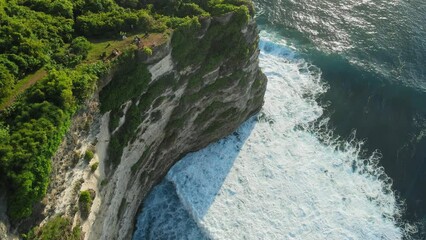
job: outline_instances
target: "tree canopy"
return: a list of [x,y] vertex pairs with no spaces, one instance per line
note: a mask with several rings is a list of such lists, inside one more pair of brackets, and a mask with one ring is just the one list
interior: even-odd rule
[[[8,213],[12,220],[17,221],[31,215],[34,204],[43,198],[47,190],[51,168],[51,160],[68,128],[71,118],[78,108],[94,91],[97,79],[108,70],[109,64],[101,61],[95,62],[85,62],[94,42],[118,37],[120,32],[138,33],[155,32],[163,32],[167,29],[177,29],[175,47],[184,44],[183,38],[195,28],[201,27],[198,19],[231,11],[239,12],[247,15],[252,12],[252,4],[247,0],[31,0],[0,0],[0,102],[10,97],[13,91],[20,87],[26,76],[43,68],[48,72],[47,76],[36,83],[16,99],[13,104],[0,113],[0,188],[7,190],[9,202]],[[180,55],[182,60],[188,53],[182,45],[182,49]]]

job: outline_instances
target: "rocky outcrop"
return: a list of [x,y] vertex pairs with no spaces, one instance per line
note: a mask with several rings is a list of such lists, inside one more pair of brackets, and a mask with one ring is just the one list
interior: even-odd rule
[[0,239],[3,240],[13,240],[18,239],[18,237],[12,234],[11,234],[9,230],[10,226],[8,218],[6,214],[7,206],[7,201],[6,196],[4,192],[1,192],[0,195]]
[[[195,64],[179,70],[173,58],[173,49],[167,45],[161,50],[163,58],[147,66],[152,76],[150,87],[167,75],[169,83],[140,114],[144,116],[142,122],[133,129],[134,135],[129,143],[125,146],[117,164],[108,165],[108,161],[100,159],[105,165],[106,169],[110,168],[108,176],[108,184],[100,194],[101,202],[99,208],[91,211],[95,217],[92,227],[87,229],[86,239],[129,239],[133,233],[134,221],[141,202],[151,189],[167,172],[174,163],[187,153],[198,150],[215,141],[231,133],[245,120],[261,108],[267,80],[258,67],[258,52],[257,47],[258,37],[255,22],[251,21],[240,30],[248,46],[254,46],[248,57],[237,62],[231,58],[226,59],[214,66],[208,72],[203,72],[203,65]],[[148,86],[147,92],[139,97],[131,100],[131,105],[136,108],[151,90]],[[109,123],[108,112],[103,119],[101,128],[106,130]],[[218,20],[220,24],[226,24],[231,16],[227,16]],[[126,114],[120,113],[126,118],[131,117],[128,110]],[[163,49],[170,49],[168,53]],[[217,20],[212,19],[212,24]]]
[[[136,216],[143,200],[155,184],[159,182],[175,162],[190,152],[198,150],[215,141],[231,133],[246,119],[261,109],[266,88],[266,78],[258,67],[258,33],[254,20],[244,21],[230,13],[217,17],[200,19],[200,26],[196,32],[187,32],[191,37],[177,45],[175,35],[184,33],[173,33],[165,43],[154,47],[152,56],[148,56],[142,51],[121,58],[120,62],[99,84],[99,91],[90,101],[88,106],[75,116],[71,129],[55,157],[53,169],[54,175],[49,192],[44,200],[46,220],[50,217],[58,214],[70,217],[75,225],[81,224],[85,239],[130,239],[132,235]],[[89,217],[82,219],[77,206],[78,195],[81,190],[91,190],[95,196]],[[95,151],[95,157],[89,161],[80,161],[89,148]],[[96,163],[100,165],[94,170],[90,168]]]

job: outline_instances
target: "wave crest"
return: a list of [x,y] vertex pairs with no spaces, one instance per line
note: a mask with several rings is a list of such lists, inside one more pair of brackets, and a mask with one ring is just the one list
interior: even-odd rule
[[[148,222],[140,220],[151,214],[155,214],[154,218],[168,226],[173,226],[176,212],[172,212],[168,209],[158,209],[158,202],[179,200],[175,205],[182,206],[189,220],[182,221],[188,225],[175,227],[174,231],[184,236],[198,232],[199,236],[216,239],[399,239],[416,229],[400,221],[403,204],[391,189],[392,181],[378,164],[380,154],[376,152],[369,156],[363,152],[363,142],[356,140],[355,133],[348,139],[338,139],[328,127],[328,120],[322,117],[323,109],[315,100],[328,89],[321,81],[321,71],[298,57],[294,51],[278,41],[273,41],[263,35],[260,44],[260,64],[269,81],[265,98],[265,104],[260,114],[248,120],[233,134],[195,153],[189,154],[181,160],[170,170],[165,179],[150,195],[139,218],[137,231]],[[162,185],[173,183],[175,189],[173,193],[162,192],[163,196],[176,194],[169,199],[150,200]]]

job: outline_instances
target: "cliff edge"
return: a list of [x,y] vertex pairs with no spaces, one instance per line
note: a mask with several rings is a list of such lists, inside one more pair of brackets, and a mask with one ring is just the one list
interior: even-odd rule
[[[57,153],[53,162],[54,177],[47,195],[44,201],[46,218],[43,222],[55,215],[64,215],[71,218],[74,226],[81,225],[85,239],[130,239],[133,233],[136,215],[143,200],[154,185],[158,183],[176,161],[188,153],[199,149],[231,133],[244,121],[262,108],[267,79],[258,67],[258,33],[255,21],[249,15],[246,8],[240,8],[247,11],[235,11],[212,17],[192,18],[185,26],[165,36],[165,41],[152,48],[152,52],[145,49],[124,53],[120,57],[117,64],[99,84],[99,90],[83,111],[75,116],[70,130]],[[78,199],[78,191],[90,191],[90,204],[86,213],[82,212],[82,194]],[[65,163],[77,155],[89,155],[86,162],[80,162],[73,166]]]

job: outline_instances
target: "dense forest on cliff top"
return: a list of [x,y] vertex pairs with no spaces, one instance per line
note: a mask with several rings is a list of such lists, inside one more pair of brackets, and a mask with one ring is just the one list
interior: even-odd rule
[[[254,9],[248,0],[74,0],[0,0],[0,179],[0,191],[7,191],[8,201],[8,215],[15,222],[31,215],[33,205],[41,200],[46,193],[51,169],[51,159],[68,129],[71,118],[78,108],[93,93],[98,79],[107,73],[114,61],[105,61],[105,52],[98,52],[97,44],[113,39],[121,39],[123,35],[132,35],[150,33],[165,33],[174,30],[182,42],[201,26],[199,20],[214,15],[219,15],[229,12],[234,12],[247,19]],[[145,49],[146,54],[150,54],[150,49]]]

